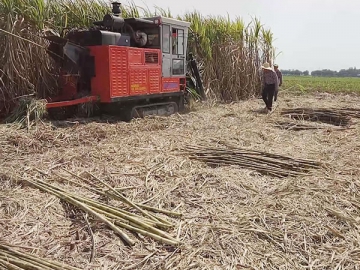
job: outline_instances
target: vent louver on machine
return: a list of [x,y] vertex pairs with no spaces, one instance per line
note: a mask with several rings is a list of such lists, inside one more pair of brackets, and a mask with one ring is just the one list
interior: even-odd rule
[[149,52],[145,52],[145,63],[149,63],[149,64],[153,63],[154,64],[158,64],[159,62],[158,55],[157,53]]

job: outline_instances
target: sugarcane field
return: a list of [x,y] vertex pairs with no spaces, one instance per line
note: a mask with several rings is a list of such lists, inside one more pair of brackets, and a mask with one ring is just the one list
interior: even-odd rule
[[277,69],[278,56],[275,46],[276,32],[256,18],[249,21],[218,16],[204,16],[198,10],[174,16],[169,10],[157,8],[153,11],[131,3],[97,0],[0,0],[0,227],[0,269],[57,270],[204,269],[360,269],[360,81],[355,67],[330,74],[328,69],[309,71]]

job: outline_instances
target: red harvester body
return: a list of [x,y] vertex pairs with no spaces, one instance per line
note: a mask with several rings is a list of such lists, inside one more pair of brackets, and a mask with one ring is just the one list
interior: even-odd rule
[[127,119],[153,114],[162,115],[169,115],[182,109],[184,104],[184,95],[186,91],[186,59],[188,30],[190,23],[160,16],[151,18],[133,18],[123,19],[120,15],[120,3],[114,2],[112,14],[107,14],[102,21],[94,22],[94,27],[86,30],[69,30],[63,38],[55,35],[45,37],[51,42],[48,50],[49,54],[61,64],[62,72],[60,80],[62,86],[59,96],[48,98],[47,106],[49,110],[58,108],[73,107],[78,104],[90,102],[96,102],[103,112],[123,112]]

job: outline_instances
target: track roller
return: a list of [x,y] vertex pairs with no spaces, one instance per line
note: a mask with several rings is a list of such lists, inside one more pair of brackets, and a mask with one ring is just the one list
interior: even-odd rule
[[131,113],[131,118],[142,118],[148,116],[154,115],[161,116],[168,116],[176,113],[179,111],[178,104],[175,102],[168,102],[164,103],[159,103],[146,105],[136,106],[132,108]]

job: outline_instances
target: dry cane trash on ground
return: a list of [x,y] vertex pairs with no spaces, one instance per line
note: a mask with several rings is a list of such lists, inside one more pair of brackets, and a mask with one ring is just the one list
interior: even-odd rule
[[[46,122],[31,127],[28,132],[6,124],[0,127],[0,240],[22,252],[26,251],[35,256],[87,270],[154,269],[210,269],[300,269],[328,269],[357,270],[360,264],[359,220],[360,214],[360,125],[353,116],[353,128],[337,132],[327,129],[294,131],[276,128],[273,124],[285,119],[280,113],[282,109],[301,108],[359,108],[359,96],[303,95],[301,96],[279,96],[279,109],[269,116],[253,112],[263,105],[259,99],[233,104],[212,106],[198,105],[196,112],[164,118],[139,119],[128,123],[114,122],[106,123],[97,119],[63,121],[61,126]],[[221,141],[232,147],[289,157],[295,160],[315,160],[327,165],[305,174],[280,178],[237,166],[210,166],[178,151],[189,146],[210,146],[215,149],[223,147]],[[147,213],[168,221],[173,227],[157,229],[165,232],[183,244],[174,247],[150,237],[116,226],[136,244],[128,246],[103,222],[59,198],[63,191],[70,198],[100,212],[99,205],[126,212],[152,224],[153,220],[134,207],[114,197],[115,192],[100,182],[97,178],[120,193]],[[153,208],[183,214],[179,216],[172,216],[167,213],[157,213]],[[28,180],[54,193],[44,192],[30,184],[24,185]],[[111,215],[103,213],[107,220],[113,220]],[[89,202],[98,202],[94,207]]]

